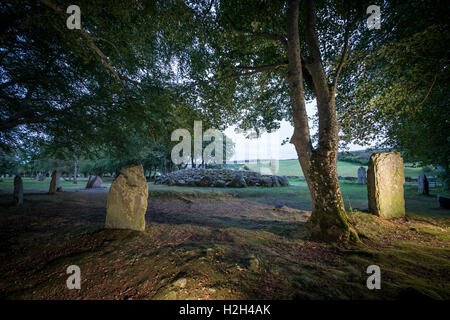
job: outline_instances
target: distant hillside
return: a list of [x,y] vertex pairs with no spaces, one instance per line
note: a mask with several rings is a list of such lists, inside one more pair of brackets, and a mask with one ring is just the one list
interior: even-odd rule
[[[299,160],[278,160],[278,170],[275,174],[279,175],[294,176],[302,176],[303,174],[299,164]],[[357,171],[360,166],[367,168],[367,164],[356,163],[352,162],[344,161],[338,161],[338,175],[344,177],[346,176],[357,177]],[[265,174],[271,174],[270,167],[270,161],[262,161],[258,162],[254,161],[252,162],[244,163],[235,166],[245,170],[244,166],[252,170],[260,171]],[[422,172],[422,168],[416,168],[412,167],[405,163],[405,175],[413,178],[417,178]]]

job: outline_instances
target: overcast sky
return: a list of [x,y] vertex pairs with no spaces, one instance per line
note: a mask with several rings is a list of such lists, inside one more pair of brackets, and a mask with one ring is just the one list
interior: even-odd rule
[[[235,132],[236,126],[229,127],[225,131],[226,136],[230,137],[235,144],[235,152],[231,160],[243,160],[248,159],[252,160],[257,159],[290,159],[297,158],[295,147],[289,142],[282,146],[280,142],[292,136],[294,129],[289,122],[283,120],[280,124],[280,128],[275,132],[269,134],[267,133],[262,134],[260,138],[256,139],[246,139],[244,135]],[[307,104],[307,112],[310,117],[314,114],[316,106],[314,102]],[[350,144],[349,146],[350,150],[361,150],[366,148],[369,146],[365,146]],[[311,130],[313,135],[316,130]],[[310,121],[310,128],[312,128],[312,124]]]

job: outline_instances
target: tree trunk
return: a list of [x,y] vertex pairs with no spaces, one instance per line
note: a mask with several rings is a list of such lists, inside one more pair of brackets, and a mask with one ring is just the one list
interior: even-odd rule
[[[300,163],[311,194],[312,204],[312,215],[308,222],[314,237],[329,241],[340,241],[344,242],[351,240],[357,241],[358,237],[355,231],[349,225],[338,180],[337,169],[338,128],[333,89],[331,92],[322,65],[317,36],[314,25],[315,19],[314,4],[311,0],[307,1],[307,20],[306,37],[309,55],[307,64],[302,68],[302,59],[300,51],[299,31],[298,26],[299,0],[290,0],[288,4],[288,17],[287,26],[288,74],[287,78],[289,84],[294,126],[294,133],[290,141],[295,146]],[[311,142],[303,88],[303,72],[308,72],[308,76],[312,79],[312,85],[316,98],[319,117],[319,140],[318,147],[314,149]]]
[[78,160],[75,160],[74,164],[73,183],[76,184],[77,184],[78,167]]

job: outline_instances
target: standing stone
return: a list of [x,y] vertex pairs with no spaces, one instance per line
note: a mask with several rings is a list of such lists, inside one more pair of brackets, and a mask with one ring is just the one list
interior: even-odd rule
[[103,183],[101,178],[99,176],[95,176],[95,177],[91,183],[91,188],[100,188],[102,183]]
[[86,188],[100,188],[102,183],[102,179],[98,176],[90,176],[86,185]]
[[418,192],[425,195],[429,195],[429,183],[427,178],[426,175],[422,174],[418,176],[417,182],[418,180]]
[[38,177],[38,181],[44,181],[45,180],[45,176],[41,174],[39,174]]
[[20,176],[18,174],[14,179],[14,190],[13,197],[15,206],[16,205],[22,205],[23,203],[23,182]]
[[54,171],[53,171],[48,194],[55,194],[58,188],[59,188],[60,180],[61,173],[56,170]]
[[85,188],[88,189],[86,188],[90,188],[91,183],[93,178],[94,178],[93,176],[89,175]]
[[105,227],[115,229],[128,229],[140,231],[145,231],[145,213],[147,209],[148,193],[148,187],[143,168],[141,164],[126,166],[121,169],[120,173],[115,179],[112,184],[108,195],[107,204],[107,213]]
[[405,206],[403,185],[405,181],[404,176],[404,169],[403,160],[399,152],[383,152],[371,154],[367,174],[367,181],[368,197],[369,211],[374,214],[384,218],[390,218],[401,217],[405,215]]
[[366,184],[367,180],[366,171],[364,167],[360,167],[358,170],[358,184]]

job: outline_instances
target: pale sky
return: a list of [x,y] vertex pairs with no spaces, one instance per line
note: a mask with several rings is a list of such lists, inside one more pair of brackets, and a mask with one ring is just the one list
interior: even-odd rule
[[[280,122],[280,128],[276,131],[269,134],[264,132],[259,139],[246,139],[244,135],[235,132],[236,126],[228,127],[225,131],[226,136],[230,137],[235,144],[235,152],[231,160],[243,160],[248,159],[252,160],[257,159],[276,159],[280,160],[297,158],[295,147],[289,142],[282,146],[281,142],[287,138],[291,137],[294,129],[290,123],[284,120]],[[310,117],[314,114],[316,106],[314,102],[307,104],[307,112]],[[349,144],[349,150],[361,150],[367,148],[368,146]],[[313,129],[311,133],[313,134],[317,131]],[[310,121],[310,128],[312,128],[312,124]]]

